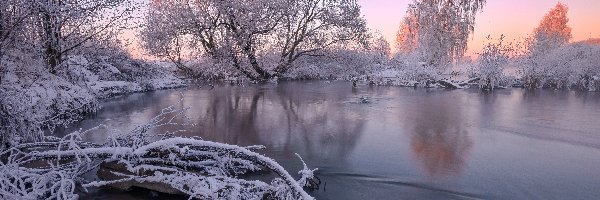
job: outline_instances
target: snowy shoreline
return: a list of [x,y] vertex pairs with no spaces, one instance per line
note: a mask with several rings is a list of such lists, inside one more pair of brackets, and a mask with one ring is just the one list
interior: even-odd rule
[[40,141],[47,130],[51,132],[58,127],[65,127],[84,118],[87,114],[96,112],[100,107],[98,100],[126,94],[165,89],[185,87],[186,83],[167,70],[145,62],[126,58],[117,58],[72,56],[60,66],[55,74],[49,73],[39,61],[3,58],[2,65],[5,70],[0,78],[0,106],[0,118],[2,135],[0,139],[0,146],[6,147],[25,142]]

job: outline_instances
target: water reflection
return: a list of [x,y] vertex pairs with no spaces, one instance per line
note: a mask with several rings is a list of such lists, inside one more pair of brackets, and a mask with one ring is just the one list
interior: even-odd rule
[[[359,138],[366,121],[365,113],[361,113],[357,110],[351,109],[347,109],[347,104],[342,103],[347,96],[346,88],[342,85],[337,85],[338,88],[333,93],[330,88],[325,88],[315,90],[297,89],[297,84],[280,84],[275,90],[275,94],[281,107],[283,115],[277,123],[286,127],[285,134],[285,140],[280,144],[288,154],[299,150],[306,155],[314,158],[343,160],[352,150],[355,146]],[[328,87],[337,87],[329,85]]]
[[462,172],[465,165],[465,161],[472,146],[472,142],[469,136],[469,130],[463,118],[464,113],[461,104],[460,98],[456,97],[441,95],[432,95],[431,97],[418,102],[416,106],[420,110],[413,112],[413,120],[408,124],[412,126],[411,140],[410,144],[414,157],[419,160],[425,172],[431,177],[441,178],[449,176],[458,175]]
[[[600,175],[596,169],[600,164],[600,122],[600,93],[580,93],[564,91],[529,91],[517,89],[504,90],[487,93],[476,90],[427,90],[392,87],[377,87],[359,86],[353,89],[350,82],[283,82],[278,84],[238,86],[219,85],[213,89],[196,87],[131,95],[107,101],[99,113],[63,132],[90,128],[102,123],[117,131],[127,131],[157,115],[162,108],[175,104],[190,108],[188,118],[197,126],[166,127],[158,132],[186,129],[185,136],[199,136],[203,139],[245,146],[259,144],[267,146],[266,155],[275,159],[294,175],[301,165],[293,153],[299,153],[310,166],[320,168],[317,173],[326,184],[327,189],[313,192],[317,199],[454,199],[461,197],[480,197],[486,199],[528,199],[535,197],[546,199],[593,199],[598,196]],[[101,142],[107,133],[92,134],[86,140]],[[372,100],[369,104],[355,103],[364,95]]]
[[[333,85],[329,87],[340,87],[336,89],[306,86],[314,89],[298,88],[299,84],[290,84],[283,83],[276,85],[265,85],[257,87],[232,87],[223,85],[212,90],[204,90],[188,91],[184,93],[183,105],[192,109],[187,115],[197,125],[193,127],[180,127],[188,130],[183,135],[190,136],[199,136],[203,139],[245,146],[259,144],[267,146],[269,150],[285,157],[294,158],[293,153],[300,153],[308,159],[330,159],[343,160],[356,144],[366,120],[365,113],[360,113],[355,110],[343,108],[349,104],[342,103],[349,93],[350,87],[346,88],[345,85]],[[163,98],[162,106],[178,102],[178,98]],[[150,116],[157,114],[155,111],[145,113]]]

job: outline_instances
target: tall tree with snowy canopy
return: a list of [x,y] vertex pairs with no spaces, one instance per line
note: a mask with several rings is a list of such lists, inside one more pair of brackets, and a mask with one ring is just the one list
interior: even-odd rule
[[280,53],[280,59],[278,65],[275,69],[276,74],[283,74],[291,67],[294,61],[303,56],[317,56],[322,55],[323,51],[333,48],[346,45],[350,42],[357,42],[363,45],[367,43],[368,38],[366,22],[362,16],[360,6],[356,0],[286,0],[288,6],[285,10],[282,22],[278,28],[276,34],[278,37],[277,48]]
[[110,31],[119,31],[125,27],[127,20],[131,19],[131,14],[134,8],[132,0],[80,0],[76,1],[58,0],[37,0],[28,2],[28,6],[36,16],[35,29],[40,33],[39,38],[44,59],[48,68],[51,73],[56,73],[57,66],[60,65],[68,53],[71,53],[81,47],[87,42],[94,39],[104,40],[111,36]]
[[[169,52],[173,53],[179,37],[186,37],[191,39],[190,43],[197,44],[198,49],[202,51],[203,55],[216,61],[230,63],[249,78],[255,80],[263,80],[286,73],[292,67],[292,63],[301,57],[320,55],[328,49],[345,45],[352,41],[368,41],[366,23],[360,13],[360,7],[356,0],[265,0],[253,1],[235,0],[231,1],[215,0],[198,1],[190,0],[158,0],[153,2],[147,17],[147,24],[141,34],[142,42],[149,45],[142,45],[153,55],[165,55]],[[265,55],[274,52],[276,58],[271,60],[261,60]],[[160,45],[155,46],[158,40]]]
[[23,0],[2,0],[0,3],[0,59],[8,51],[13,49],[18,46],[21,46],[26,43],[27,39],[25,39],[31,35],[26,34],[27,19],[31,17],[33,14],[29,8],[27,1]]
[[530,47],[532,54],[542,54],[547,53],[548,50],[554,49],[567,44],[572,37],[571,28],[568,24],[569,20],[568,15],[568,8],[566,5],[559,2],[558,4],[547,13],[541,21],[538,27],[534,30],[532,43]]
[[455,60],[462,57],[466,51],[469,36],[474,32],[475,20],[476,15],[483,7],[487,0],[414,0],[409,6],[407,12],[409,16],[413,14],[417,20],[405,20],[410,30],[415,30],[413,38],[417,38],[416,47],[416,54],[421,61],[437,67],[441,69],[450,64]]
[[411,12],[407,12],[403,20],[400,24],[398,30],[396,34],[396,38],[395,43],[398,53],[405,54],[409,54],[414,52],[417,44],[418,38],[417,34],[418,30],[416,30],[417,26],[409,26],[409,24],[416,24],[417,20],[416,16]]

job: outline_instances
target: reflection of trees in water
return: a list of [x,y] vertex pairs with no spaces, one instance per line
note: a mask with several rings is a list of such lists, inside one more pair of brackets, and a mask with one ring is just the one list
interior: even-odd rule
[[196,126],[189,132],[190,136],[200,136],[205,139],[215,141],[241,145],[248,145],[255,144],[259,141],[258,130],[254,123],[258,120],[258,108],[260,100],[264,97],[264,92],[250,88],[224,87],[220,87],[213,90],[199,92],[207,98],[196,99],[196,97],[187,102],[191,108],[190,113],[195,120]]
[[411,146],[414,155],[421,163],[427,174],[434,177],[442,177],[461,173],[464,167],[466,158],[472,146],[472,142],[469,137],[468,131],[462,118],[463,113],[461,106],[456,104],[460,101],[449,100],[453,98],[437,96],[431,96],[419,102],[418,110],[414,113],[412,125],[414,126],[414,131],[411,137]]
[[288,155],[297,151],[311,157],[340,159],[345,157],[355,146],[365,123],[365,118],[354,109],[350,109],[346,108],[347,104],[342,103],[350,93],[344,89],[350,90],[350,87],[346,88],[339,84],[324,85],[308,85],[293,83],[287,83],[283,84],[279,84],[276,90],[276,95],[283,109],[284,121],[282,125],[287,126],[286,134],[281,135],[282,150]]
[[[356,145],[366,120],[357,109],[347,108],[348,104],[342,103],[352,96],[351,85],[347,84],[299,83],[289,82],[274,85],[243,87],[217,87],[213,90],[203,89],[190,89],[183,91],[184,95],[177,91],[163,91],[131,95],[105,103],[104,108],[94,119],[82,122],[77,128],[90,128],[100,124],[105,124],[112,129],[123,131],[131,130],[137,125],[146,122],[160,113],[161,109],[181,102],[184,107],[191,107],[187,114],[197,126],[168,126],[155,129],[155,133],[163,133],[169,131],[188,130],[180,134],[187,136],[199,136],[207,140],[243,145],[266,144],[272,152],[295,159],[292,154],[298,152],[307,159],[343,159]],[[107,136],[103,134],[94,134],[90,141],[103,142]],[[180,102],[182,96],[184,100]]]
[[[127,132],[132,130],[138,125],[143,124],[159,114],[162,108],[172,105],[175,102],[167,101],[164,94],[176,93],[173,91],[151,91],[153,92],[140,93],[127,95],[113,98],[102,103],[102,107],[97,113],[91,114],[85,120],[73,123],[67,128],[61,128],[56,130],[56,136],[61,137],[69,133],[80,130],[87,130],[100,125],[106,125],[107,129],[100,128],[93,133],[86,135],[84,139],[91,142],[101,143],[106,142],[107,135],[114,131],[119,132]],[[152,130],[159,133],[162,129]]]
[[281,83],[275,86],[269,85],[262,87],[274,87],[276,88],[246,87],[219,87],[206,93],[207,99],[191,100],[190,105],[197,125],[189,135],[197,135],[209,140],[241,145],[265,144],[271,149],[290,156],[297,151],[308,158],[340,158],[349,153],[356,143],[365,121],[356,111],[344,108],[345,104],[341,103],[350,91],[344,91],[325,89],[319,86],[293,83]]

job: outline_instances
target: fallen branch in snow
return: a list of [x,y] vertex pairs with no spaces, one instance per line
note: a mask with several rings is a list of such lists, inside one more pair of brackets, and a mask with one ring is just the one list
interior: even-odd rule
[[[315,180],[314,171],[307,168],[303,160],[304,168],[300,173],[301,177],[298,182],[280,165],[272,159],[251,150],[265,148],[261,146],[242,147],[190,138],[174,137],[169,133],[162,135],[151,134],[150,130],[164,126],[175,125],[176,118],[183,116],[185,110],[172,106],[164,109],[157,117],[125,134],[117,134],[108,138],[106,144],[93,144],[82,141],[83,136],[104,127],[100,126],[88,131],[77,131],[60,138],[47,137],[45,142],[22,144],[0,152],[0,196],[7,199],[78,199],[77,188],[85,189],[90,187],[111,186],[127,190],[133,186],[169,193],[186,195],[191,198],[208,199],[314,199],[304,191],[303,187],[319,187]],[[270,183],[237,178],[241,175],[261,170],[270,170],[279,176]],[[98,175],[103,181],[89,181],[84,179],[82,175],[98,168]]]
[[467,88],[451,81],[447,80],[440,80],[436,82],[441,85],[445,88],[450,89],[462,89]]
[[301,174],[301,178],[298,182],[301,186],[306,187],[312,189],[318,189],[321,182],[319,178],[315,176],[314,177],[314,172],[318,170],[318,168],[312,169],[312,170],[308,168],[306,164],[299,154],[294,154],[301,160],[303,164],[303,169],[297,173]]

